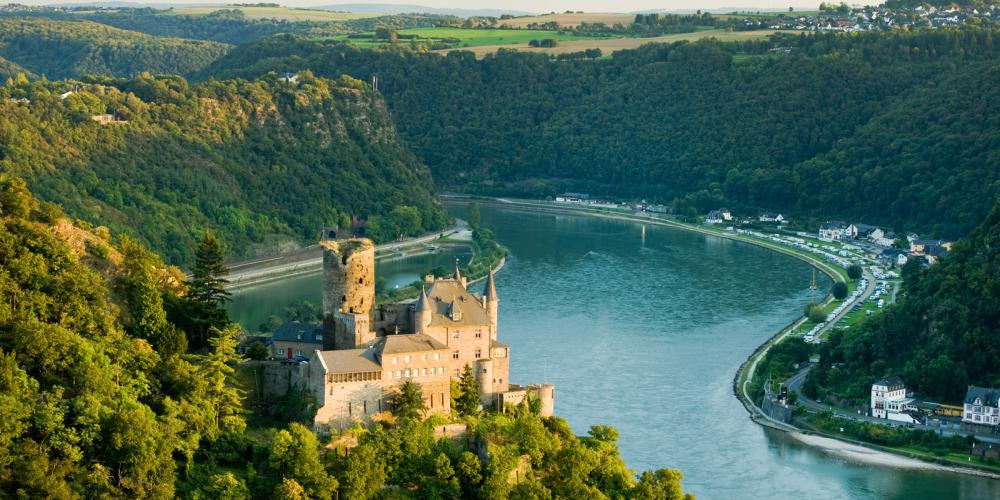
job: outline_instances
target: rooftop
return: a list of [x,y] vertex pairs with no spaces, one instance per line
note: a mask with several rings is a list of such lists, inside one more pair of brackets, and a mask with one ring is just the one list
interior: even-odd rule
[[998,406],[998,401],[1000,401],[1000,390],[992,388],[987,388],[975,386],[969,386],[964,401],[967,404],[975,404],[975,400],[979,399],[983,405],[990,406]]
[[271,341],[286,341],[322,344],[322,334],[323,332],[322,325],[318,323],[305,323],[297,321],[290,321],[283,324],[275,331],[271,337]]
[[[432,312],[431,326],[462,326],[489,325],[490,321],[486,310],[478,298],[473,295],[460,283],[454,280],[446,279],[440,279],[435,281],[427,291]],[[452,302],[460,305],[461,314],[454,319],[450,313]]]

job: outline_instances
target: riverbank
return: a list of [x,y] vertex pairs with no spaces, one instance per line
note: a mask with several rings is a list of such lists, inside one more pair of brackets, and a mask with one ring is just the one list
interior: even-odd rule
[[[883,447],[820,434],[769,419],[741,389],[750,371],[767,352],[770,347],[794,332],[795,328],[805,320],[799,317],[762,344],[747,358],[734,375],[732,389],[755,423],[781,431],[798,442],[852,463],[918,470],[930,470],[997,479],[998,475],[958,465],[938,463],[938,459],[907,456],[906,450],[894,450]],[[619,220],[671,227],[693,232],[741,241],[788,254],[813,265],[835,280],[846,274],[846,270],[836,269],[820,255],[813,256],[802,252],[789,251],[770,241],[754,240],[732,232],[718,229],[708,229],[653,217],[588,209],[572,206],[560,206],[549,203],[521,200],[450,197],[454,203],[466,203],[473,200],[482,204],[521,210],[592,216],[598,218]],[[867,298],[866,294],[857,300]],[[875,282],[869,277],[869,283]]]
[[[282,254],[229,263],[228,290],[234,290],[318,272],[322,269],[322,250],[318,244]],[[396,242],[387,243],[376,246],[376,259],[394,258],[401,252],[415,248],[424,253],[430,252],[424,246],[439,239],[454,238],[468,233],[469,229],[461,220],[456,225],[444,230],[425,235]]]

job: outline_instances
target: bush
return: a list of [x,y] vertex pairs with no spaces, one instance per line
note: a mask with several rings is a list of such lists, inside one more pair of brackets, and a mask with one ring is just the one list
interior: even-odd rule
[[810,321],[817,323],[825,322],[827,318],[827,315],[823,308],[820,304],[814,303],[809,303],[806,307],[805,311],[807,316]]
[[852,279],[855,280],[859,279],[863,275],[863,271],[860,265],[852,264],[847,269],[848,276]]

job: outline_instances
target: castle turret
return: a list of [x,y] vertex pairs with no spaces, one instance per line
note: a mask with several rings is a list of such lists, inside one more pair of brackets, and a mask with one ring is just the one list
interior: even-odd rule
[[453,279],[464,287],[466,287],[466,279],[462,275],[460,271],[460,261],[457,257],[455,260],[455,266],[453,275]]
[[419,296],[414,313],[413,323],[414,333],[422,333],[425,327],[429,325],[432,319],[432,313],[431,302],[426,293],[426,289],[422,287],[420,296]]
[[496,289],[492,268],[489,273],[484,287],[483,296],[484,306],[486,309],[492,328],[491,336],[495,341],[497,337],[498,317],[498,310],[499,300]]

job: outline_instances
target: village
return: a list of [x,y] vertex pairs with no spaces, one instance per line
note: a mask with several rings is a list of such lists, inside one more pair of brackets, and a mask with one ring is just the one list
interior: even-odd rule
[[913,8],[903,7],[891,8],[884,5],[857,7],[850,7],[845,2],[838,5],[822,3],[818,14],[796,15],[792,12],[775,16],[748,16],[741,22],[744,29],[764,29],[814,31],[856,32],[865,31],[887,31],[895,29],[938,28],[958,25],[969,22],[995,21],[1000,17],[1000,13],[995,6],[984,7],[980,9],[968,6],[963,7],[953,4],[947,7],[919,6]]

